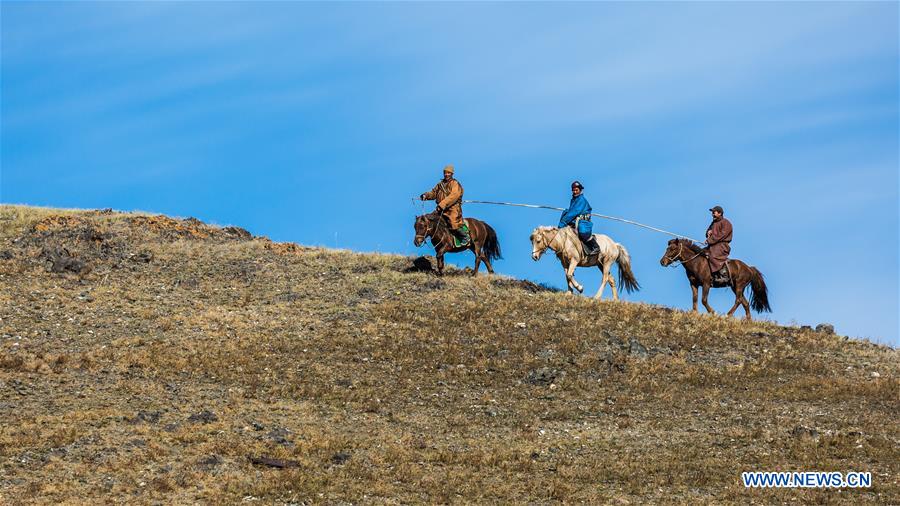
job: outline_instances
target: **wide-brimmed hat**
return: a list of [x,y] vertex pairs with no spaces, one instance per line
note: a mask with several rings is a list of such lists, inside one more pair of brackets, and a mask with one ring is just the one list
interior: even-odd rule
[[454,173],[454,166],[451,164],[447,164],[443,169],[444,172],[448,172],[452,174]]

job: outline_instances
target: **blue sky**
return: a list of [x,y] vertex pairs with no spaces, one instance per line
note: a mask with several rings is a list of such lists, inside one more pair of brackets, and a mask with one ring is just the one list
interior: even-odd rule
[[[580,179],[596,212],[620,216],[700,238],[709,222],[708,207],[720,203],[736,228],[732,254],[758,267],[768,278],[775,320],[788,324],[834,323],[839,332],[898,345],[898,214],[898,116],[898,3],[881,3],[335,3],[147,2],[101,3],[2,2],[2,33],[0,202],[50,206],[146,210],[241,226],[272,239],[364,251],[426,254],[412,245],[415,208],[410,199],[438,181],[442,165],[454,163],[468,198],[566,206],[571,179]],[[564,286],[563,274],[552,256],[533,263],[528,236],[533,227],[558,220],[554,212],[469,205],[464,214],[485,219],[497,229],[505,259],[496,264],[498,272]],[[659,267],[667,237],[619,223],[599,222],[594,227],[629,248],[642,290],[625,299],[688,308],[691,294],[682,270]],[[710,300],[719,311],[730,308],[731,293],[716,289]],[[591,269],[576,274],[592,295],[600,279]],[[471,265],[472,256],[448,256],[454,264]]]

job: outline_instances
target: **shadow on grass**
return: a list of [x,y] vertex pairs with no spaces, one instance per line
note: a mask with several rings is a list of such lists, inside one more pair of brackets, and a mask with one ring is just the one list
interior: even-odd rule
[[[490,282],[496,287],[507,289],[515,288],[524,290],[531,293],[550,292],[560,292],[563,290],[541,283],[536,283],[528,280],[510,279],[495,279]],[[427,256],[418,256],[420,257],[406,259],[403,265],[400,266],[399,270],[404,273],[424,273],[438,275],[434,266],[433,257]],[[467,277],[472,275],[473,271],[472,267],[465,267],[463,270],[452,266],[446,266],[443,275],[446,277]]]

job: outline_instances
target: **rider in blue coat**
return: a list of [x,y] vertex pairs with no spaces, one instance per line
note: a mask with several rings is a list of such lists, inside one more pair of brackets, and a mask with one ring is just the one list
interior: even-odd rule
[[589,203],[582,193],[584,188],[582,184],[578,181],[574,181],[571,186],[572,192],[572,198],[568,209],[563,212],[559,222],[559,228],[570,226],[574,227],[577,221],[577,232],[580,239],[586,246],[587,255],[592,255],[599,252],[599,247],[592,233],[591,213],[592,209]]

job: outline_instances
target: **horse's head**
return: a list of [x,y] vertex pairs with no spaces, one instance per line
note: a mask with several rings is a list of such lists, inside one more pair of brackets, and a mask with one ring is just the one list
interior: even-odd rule
[[414,225],[415,231],[415,236],[414,243],[416,247],[420,247],[424,243],[426,238],[432,235],[434,231],[433,226],[434,220],[431,214],[416,216],[416,220]]
[[537,262],[548,248],[552,239],[548,238],[548,233],[549,227],[536,227],[533,231],[530,237],[532,245],[532,257]]
[[683,250],[683,246],[680,239],[672,239],[668,241],[667,247],[660,261],[660,264],[665,267],[669,265],[680,257]]

